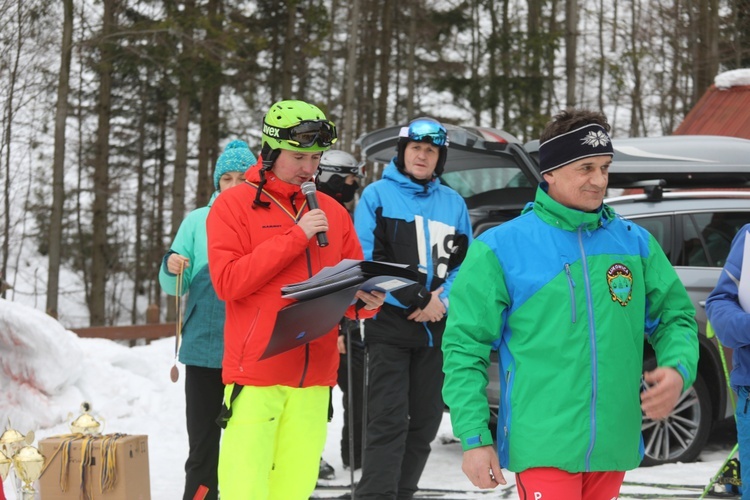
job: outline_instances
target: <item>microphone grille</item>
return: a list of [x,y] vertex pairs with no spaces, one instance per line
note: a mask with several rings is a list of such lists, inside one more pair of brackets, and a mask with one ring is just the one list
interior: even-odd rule
[[303,195],[307,196],[308,194],[312,194],[316,192],[316,187],[314,183],[315,182],[308,181],[301,184],[301,191]]

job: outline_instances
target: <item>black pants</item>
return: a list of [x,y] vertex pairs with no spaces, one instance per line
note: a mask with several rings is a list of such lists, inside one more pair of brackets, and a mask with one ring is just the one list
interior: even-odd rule
[[440,349],[427,347],[411,348],[379,343],[369,343],[367,347],[369,374],[367,430],[362,476],[355,491],[355,499],[411,499],[417,490],[417,486],[430,452],[430,444],[437,434],[441,421],[444,407],[441,392],[443,379],[442,366],[442,353]]
[[360,335],[357,331],[352,339],[350,356],[352,363],[352,402],[349,401],[348,390],[347,355],[341,355],[337,382],[343,394],[342,402],[343,410],[343,426],[340,446],[343,466],[350,466],[349,435],[349,426],[350,416],[348,412],[352,412],[353,425],[354,455],[354,470],[361,468],[362,450],[363,409],[364,389],[364,348],[363,343],[353,340]]
[[221,369],[208,368],[186,365],[185,387],[186,405],[186,418],[189,443],[189,455],[185,465],[186,478],[183,500],[193,500],[195,493],[202,484],[208,488],[207,500],[216,500],[218,496],[218,480],[217,475],[221,430],[215,421],[222,407],[224,387],[221,375]]

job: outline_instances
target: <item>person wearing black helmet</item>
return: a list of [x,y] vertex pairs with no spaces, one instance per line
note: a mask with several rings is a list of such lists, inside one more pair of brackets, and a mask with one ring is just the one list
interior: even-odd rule
[[319,190],[334,198],[346,207],[348,203],[353,201],[356,193],[360,186],[358,182],[364,175],[363,170],[364,162],[357,160],[352,154],[338,150],[327,150],[321,157],[318,175],[316,179]]
[[364,321],[367,363],[367,421],[362,475],[355,492],[355,499],[389,498],[408,499],[413,497],[430,452],[430,444],[437,434],[443,412],[441,339],[449,309],[448,294],[473,234],[467,208],[461,196],[438,179],[443,170],[448,152],[448,136],[445,126],[431,118],[418,118],[401,129],[396,156],[384,170],[383,178],[365,188],[355,210],[355,227],[363,248],[365,259],[406,264],[419,273],[419,283],[387,294],[385,303],[376,317]]
[[[342,403],[344,412],[340,451],[344,467],[351,467],[355,470],[361,468],[363,417],[362,419],[364,366],[364,345],[360,333],[358,323],[343,317],[339,325],[339,351],[341,355],[338,376],[338,384],[343,394]],[[358,160],[348,152],[330,149],[322,154],[316,180],[319,190],[334,198],[347,208],[353,201],[359,186],[358,180],[364,177],[364,162]],[[332,475],[332,467],[322,461],[320,479],[330,479]],[[349,424],[351,418],[352,424],[352,443],[354,463],[350,463],[350,433]],[[349,386],[348,367],[350,363],[352,368],[351,387],[351,402],[349,394]],[[351,351],[347,357],[346,340],[350,334]]]

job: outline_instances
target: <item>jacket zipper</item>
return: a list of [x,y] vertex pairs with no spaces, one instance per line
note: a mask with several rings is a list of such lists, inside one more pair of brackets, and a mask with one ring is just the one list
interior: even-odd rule
[[598,397],[597,390],[597,357],[593,308],[593,303],[591,293],[591,286],[588,269],[587,258],[583,242],[583,225],[578,230],[578,239],[585,285],[587,308],[587,313],[589,320],[589,336],[591,351],[591,372],[592,390],[590,410],[591,429],[590,436],[590,446],[585,459],[585,471],[590,473],[590,460],[593,453],[596,440],[596,402]]
[[[308,368],[309,368],[310,352],[310,347],[308,342],[305,346],[305,360],[301,376],[299,383],[300,388],[304,387],[304,384]],[[308,274],[311,278],[313,274],[312,269],[311,255],[309,245],[305,250]],[[290,198],[290,203],[292,207],[295,214],[299,216],[297,208],[294,199],[294,194],[292,194]],[[294,221],[297,222],[298,220]]]
[[247,351],[247,345],[250,337],[250,333],[254,328],[260,313],[259,309],[252,322],[246,332],[243,342],[243,346],[239,360],[238,366],[239,372],[244,372],[243,363],[244,359],[244,355]]
[[572,278],[571,274],[570,265],[569,263],[565,263],[564,267],[568,282],[571,302],[571,322],[575,324],[577,319],[576,312],[576,306],[575,291],[574,289],[576,285]]
[[305,360],[299,384],[300,389],[303,387],[309,365],[310,353],[310,347],[308,342],[305,346]]
[[[505,380],[506,378],[506,390],[504,395],[505,403],[506,408],[510,409],[510,396],[511,388],[512,372],[509,368],[506,372]],[[508,436],[508,428],[507,423],[509,419],[507,417],[503,423],[503,430],[506,440]]]

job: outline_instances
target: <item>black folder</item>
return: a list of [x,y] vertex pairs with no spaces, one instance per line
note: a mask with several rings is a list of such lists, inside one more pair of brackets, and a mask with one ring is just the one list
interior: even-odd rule
[[405,265],[384,262],[362,261],[348,259],[335,266],[325,268],[308,280],[282,287],[282,297],[298,299],[297,301],[284,307],[279,311],[270,340],[260,359],[265,359],[303,345],[328,333],[336,326],[352,303],[357,290],[389,292],[415,283],[418,278],[417,274]]
[[328,294],[319,296],[314,299],[294,302],[280,310],[269,342],[260,359],[265,359],[287,351],[303,345],[328,333],[335,327],[344,315],[358,289],[356,285]]
[[282,287],[282,295],[286,298],[294,298],[298,300],[307,300],[355,286],[368,292],[374,290],[389,292],[414,283],[418,278],[417,274],[406,265],[385,262],[345,259],[335,266],[326,267],[310,278],[304,281]]

